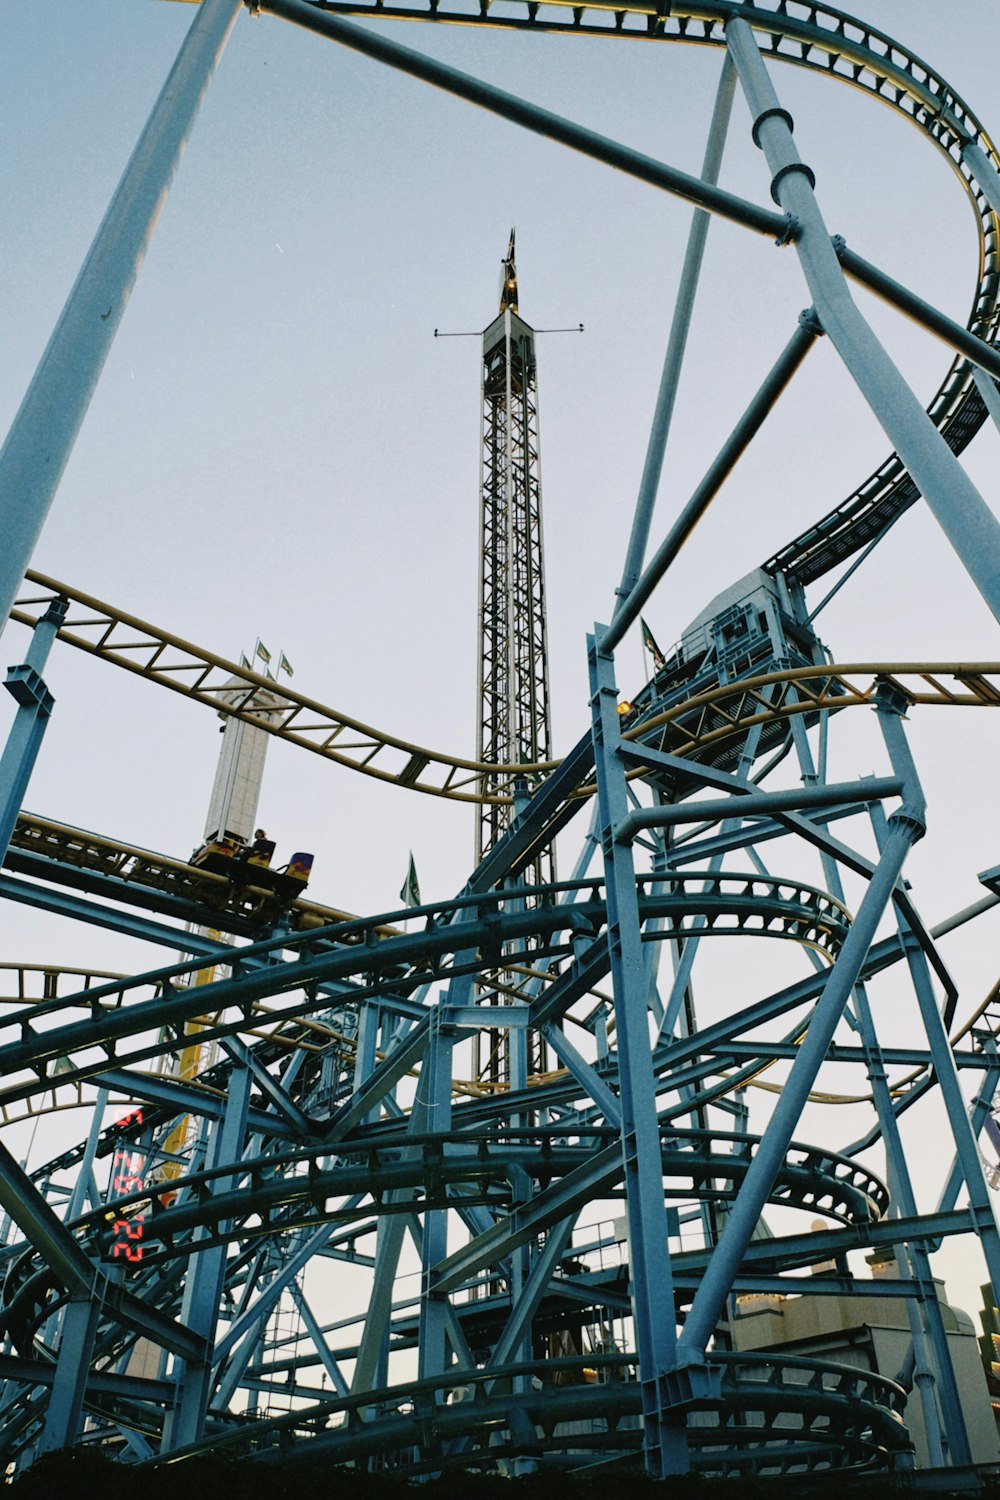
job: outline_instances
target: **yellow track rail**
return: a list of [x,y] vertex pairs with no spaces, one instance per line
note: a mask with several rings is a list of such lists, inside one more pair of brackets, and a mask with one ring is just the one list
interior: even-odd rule
[[[23,812],[18,818],[11,840],[11,849],[35,854],[84,870],[120,879],[132,885],[159,890],[211,906],[224,907],[231,888],[229,879],[175,859]],[[356,915],[299,898],[287,908],[292,926],[300,928],[325,926],[333,923],[354,920]],[[241,899],[251,905],[259,899],[274,901],[272,891],[250,885],[241,892]],[[377,928],[380,936],[396,935],[397,930],[388,925]],[[178,933],[178,946],[183,948],[183,933]]]
[[[484,795],[480,788],[487,776],[494,785],[554,770],[558,760],[515,766],[495,766],[434,751],[378,730],[228,660],[45,575],[31,572],[10,617],[31,628],[55,598],[65,598],[70,606],[58,638],[90,654],[354,770],[406,788],[465,802],[510,802],[508,795]],[[626,732],[626,738],[647,740],[660,728],[659,747],[690,758],[759,723],[825,710],[870,705],[878,680],[891,677],[916,705],[1000,707],[1000,662],[977,663],[869,663],[798,668],[736,681],[677,704]],[[232,701],[233,681],[246,685],[247,704],[261,687],[281,697],[285,706],[265,719]]]

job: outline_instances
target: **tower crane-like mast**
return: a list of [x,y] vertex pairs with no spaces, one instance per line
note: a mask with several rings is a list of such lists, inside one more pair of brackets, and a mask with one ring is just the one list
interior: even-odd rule
[[[498,315],[484,331],[482,347],[482,447],[480,521],[480,576],[478,633],[477,760],[493,765],[531,765],[551,758],[551,727],[544,572],[535,331],[519,315],[513,227],[502,272]],[[509,803],[483,800],[477,809],[475,853],[477,865],[504,833],[517,809]],[[539,885],[555,880],[554,850],[546,846],[523,872],[524,884]],[[483,775],[480,787],[484,798],[500,791],[498,779]],[[488,1073],[497,1076],[501,1063],[494,1057]],[[508,975],[500,981],[509,988],[516,976]],[[526,771],[524,793],[529,792],[530,773]]]

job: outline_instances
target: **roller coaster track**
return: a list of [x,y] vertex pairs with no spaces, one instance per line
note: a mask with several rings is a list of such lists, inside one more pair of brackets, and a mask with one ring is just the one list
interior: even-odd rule
[[[52,1082],[48,1069],[55,1066],[67,1082],[176,1051],[186,1021],[218,1016],[198,1032],[201,1042],[235,1034],[252,1025],[274,1027],[331,1007],[330,995],[317,986],[352,983],[348,997],[356,1001],[386,988],[406,994],[442,976],[481,971],[502,940],[498,916],[509,899],[502,894],[464,899],[487,913],[472,921],[453,923],[454,904],[415,911],[423,929],[387,936],[383,918],[337,923],[308,934],[290,935],[226,951],[231,977],[196,986],[188,982],[206,966],[204,956],[124,981],[114,980],[0,1016],[0,1066],[6,1082],[0,1093],[0,1109]],[[680,935],[707,921],[710,935],[757,935],[810,943],[832,958],[847,931],[847,915],[840,903],[804,883],[757,876],[700,874],[653,880],[642,898],[643,916],[663,921],[657,937]],[[503,941],[513,947],[513,961],[571,955],[574,935],[585,932],[602,954],[607,944],[598,941],[606,921],[602,881],[586,881],[540,889],[539,897],[574,894],[576,899],[503,914]],[[479,1025],[490,1024],[488,1008],[476,1007]],[[91,1055],[77,1063],[70,1056],[78,1050]],[[81,1010],[86,1019],[60,1021]],[[527,945],[532,938],[541,944],[534,952]],[[147,1034],[162,1028],[159,1041]],[[410,914],[399,913],[400,926]]]
[[[171,1179],[169,1202],[162,1195],[162,1182],[116,1200],[114,1218],[145,1211],[146,1239],[140,1280],[133,1280],[133,1290],[169,1316],[181,1283],[167,1263],[184,1266],[196,1241],[200,1252],[237,1241],[242,1247],[241,1263],[253,1242],[334,1225],[365,1234],[380,1216],[432,1208],[488,1205],[498,1221],[487,1237],[497,1259],[528,1235],[539,1232],[594,1196],[613,1197],[625,1172],[615,1129],[581,1129],[572,1121],[565,1139],[550,1127],[493,1135],[401,1136],[392,1141],[339,1144],[332,1164],[324,1165],[325,1146],[262,1156],[240,1170],[238,1187],[227,1187],[232,1168],[198,1172]],[[884,1184],[855,1163],[823,1149],[794,1144],[770,1195],[772,1203],[814,1213],[817,1209],[848,1226],[865,1226],[882,1218],[890,1202]],[[703,1192],[721,1204],[732,1200],[752,1160],[757,1138],[666,1127],[663,1132],[662,1159],[667,1196],[685,1198]],[[63,1301],[60,1285],[36,1251],[14,1249],[4,1283],[1,1321],[27,1359],[38,1330]],[[104,1206],[67,1225],[89,1255],[106,1249],[108,1213]],[[102,1337],[102,1354],[125,1353],[131,1333],[115,1332],[112,1314]],[[535,1184],[529,1223],[517,1216],[525,1174]],[[463,1316],[478,1316],[476,1304],[466,1304]]]
[[[74,881],[76,869],[86,872],[86,888],[134,900],[134,890],[119,890],[116,879],[162,891],[184,883],[193,904],[188,914],[196,922],[220,921],[217,889],[226,887],[227,881],[171,859],[23,814],[15,830],[13,846],[34,856],[26,862],[15,854],[7,863],[39,878]],[[121,980],[124,976],[29,965],[1,965],[16,977],[13,994],[0,996],[0,1004],[48,1006],[74,992],[71,980],[77,976],[84,982],[69,1004],[86,1006],[88,993],[98,982]],[[316,1020],[289,1021],[276,1032],[268,1006],[258,1002],[253,1013],[265,1030],[246,1027],[243,1034],[268,1039],[272,1045],[321,1049],[333,1039],[352,1052],[355,1043]],[[39,1113],[83,1105],[82,1077],[60,1077],[41,1093],[0,1099],[1,1116],[7,1123]],[[787,934],[832,957],[831,934],[842,919],[835,910],[824,917],[822,894],[786,883],[786,894],[806,895],[816,906]],[[359,920],[336,910],[300,901],[285,916],[290,930],[308,930],[322,924],[347,923],[348,941],[356,940]],[[781,883],[742,882],[742,877],[728,876],[725,881],[733,892],[743,884],[744,909],[752,911],[742,930],[752,932],[769,924],[768,901]],[[963,692],[949,689],[947,701],[979,705],[989,702],[980,668],[962,672]],[[799,703],[794,695],[786,706],[793,712],[834,702],[843,706],[847,692],[838,692],[834,699],[808,681]],[[379,921],[362,925],[366,943],[403,935],[401,926]],[[710,706],[699,700],[678,710],[684,720],[696,713],[701,724],[714,723]],[[992,1005],[992,994],[952,1038],[954,1046],[968,1034]],[[741,705],[758,703],[769,716],[776,704],[757,695],[768,692],[768,684],[738,697]],[[738,1086],[752,1085],[780,1092],[780,1085],[768,1084],[744,1069],[735,1076]],[[552,988],[554,976],[545,970],[524,968],[525,979]],[[826,1103],[853,1103],[870,1096],[816,1094],[812,1097]],[[898,1095],[927,1072],[919,1068],[892,1085]],[[718,930],[719,912],[699,911],[694,918],[707,923],[709,932]],[[725,720],[745,731],[746,719],[737,712]],[[933,692],[924,698],[940,703],[941,684],[932,678]],[[441,907],[430,915],[431,924],[443,921],[447,911]],[[477,1086],[456,1084],[456,1092],[479,1094]],[[859,689],[846,702],[867,702],[867,696]],[[551,998],[540,1002],[547,1015],[556,1013]],[[919,685],[928,686],[926,675],[910,685],[911,698]],[[846,667],[837,679],[838,690],[845,688]],[[566,921],[579,922],[579,915],[569,907]],[[190,1018],[196,1024],[209,1024],[209,1018],[203,1015]],[[391,953],[387,961],[391,973],[398,967]],[[725,732],[717,727],[710,732],[716,737]],[[977,1030],[976,1047],[984,1046]],[[764,905],[755,905],[766,891]],[[996,1035],[996,1026],[990,1026],[989,1035]],[[566,1076],[561,1069],[552,1078]],[[536,1088],[545,1080],[534,1079]]]
[[[54,579],[32,572],[26,576],[31,591],[20,597],[10,617],[32,627],[56,597],[66,599],[71,607],[58,639],[99,658],[349,768],[407,788],[465,802],[510,801],[506,793],[486,796],[474,789],[483,776],[503,782],[556,770],[559,761],[504,767],[460,759],[381,732],[282,686],[279,694],[288,706],[263,718],[231,701],[233,679],[246,684],[246,702],[261,686],[275,692],[274,682]],[[663,710],[646,710],[639,724],[629,724],[625,738],[650,743],[677,756],[714,758],[716,751],[757,725],[828,710],[871,705],[879,680],[891,679],[916,706],[1000,707],[1000,662],[978,663],[870,663],[801,667],[739,679]],[[135,849],[120,859],[114,851],[126,848],[87,834],[92,852],[80,851],[80,860],[93,869],[103,842],[110,871],[127,862],[128,880],[165,889],[191,879],[190,867],[158,855],[143,876],[145,851]],[[53,850],[61,836],[57,824],[47,834],[40,821],[35,835],[27,824],[17,836],[18,847],[38,849],[51,840]],[[574,790],[593,790],[583,777]]]
[[647,711],[636,725],[630,722],[624,737],[697,763],[727,759],[727,752],[753,728],[797,717],[872,705],[879,682],[893,682],[912,706],[1000,707],[1000,663],[952,663],[948,664],[886,663],[790,668],[729,682],[665,709]]
[[[279,691],[272,679],[251,671],[42,574],[27,573],[28,593],[18,599],[10,617],[32,627],[56,596],[68,600],[70,609],[58,637],[69,644],[230,716],[241,719],[337,763],[381,780],[461,801],[510,801],[506,795],[482,795],[475,789],[484,773],[503,783],[504,772],[520,776],[551,768],[549,764],[499,768],[442,754],[391,736],[305,697],[282,684]],[[232,698],[233,681],[246,684],[246,704],[261,687],[279,695],[284,706],[262,718]]]
[[[152,1098],[153,1171],[140,1187],[63,1225],[83,1254],[108,1254],[108,1221],[142,1214],[148,1233],[136,1281],[165,1348],[192,1254],[230,1246],[225,1275],[250,1300],[262,1256],[330,1227],[349,1259],[359,1239],[413,1215],[452,1212],[464,1218],[468,1239],[423,1269],[439,1294],[465,1293],[523,1247],[568,1224],[587,1202],[621,1199],[624,1180],[610,1002],[593,991],[610,967],[609,893],[600,879],[565,882],[516,894],[488,888],[435,907],[362,919],[302,901],[281,916],[289,930],[268,938],[264,895],[178,861],[40,819],[21,818],[8,861],[19,872],[222,925],[251,945],[226,949],[227,976],[195,985],[205,954],[136,977],[11,965],[14,993],[0,995],[0,1120],[77,1106],[88,1083]],[[227,1417],[208,1438],[166,1455],[173,1462],[212,1447],[284,1464],[299,1454],[385,1463],[405,1476],[575,1449],[601,1462],[638,1452],[643,1402],[634,1357],[596,1352],[583,1359],[490,1364],[388,1389],[364,1389],[261,1422]],[[979,237],[979,279],[967,328],[992,350],[1000,329],[1000,225],[988,173],[1000,160],[976,117],[934,71],[882,33],[808,1],[572,4],[526,0],[423,0],[418,4],[324,0],[314,9],[372,19],[409,19],[723,47],[727,19],[743,14],[771,56],[857,86],[908,119],[945,155],[975,208]],[[83,651],[378,780],[464,802],[511,801],[516,778],[555,787],[533,837],[552,837],[567,809],[592,792],[593,756],[501,768],[428,750],[362,723],[43,575],[31,573],[11,617],[30,628],[56,596],[69,601],[59,638]],[[708,1354],[719,1388],[689,1404],[688,1440],[703,1474],[873,1468],[908,1449],[898,1386],[856,1369],[785,1358]],[[723,777],[763,730],[871,704],[887,680],[910,705],[1000,707],[1000,663],[883,664],[807,667],[758,673],[677,702],[662,694],[625,721],[631,776],[669,781],[676,760],[681,784],[746,791]],[[799,1047],[826,971],[691,1035],[667,1034],[652,1048],[664,1195],[680,1203],[732,1207],[759,1153],[760,1135],[680,1127]],[[453,1032],[513,1025],[508,999],[520,1001],[519,1023],[552,1030],[571,1020],[589,1028],[597,1059],[529,1080],[532,1087],[452,1103],[450,1130],[419,1135],[417,1112],[390,1094],[395,1083],[424,1065],[433,1014],[425,990],[497,969],[519,983],[486,991],[446,1019]],[[684,946],[717,935],[780,937],[834,963],[852,928],[848,911],[824,892],[792,879],[703,871],[638,878],[642,938]],[[37,1431],[54,1378],[38,1336],[71,1291],[24,1241],[0,1251],[7,1270],[0,1315],[19,1352],[2,1369],[26,1397],[1,1423],[0,1453],[17,1455]],[[768,1188],[767,1203],[836,1219],[855,1245],[904,1238],[882,1182],[852,1157],[792,1141]],[[171,1120],[203,1103],[206,1121],[222,1122],[232,1063],[223,1061],[194,1082],[137,1074],[136,1065],[176,1053],[194,1021],[201,1041],[239,1046],[255,1156],[206,1170],[195,1153],[158,1178]],[[847,498],[768,561],[766,569],[807,585],[883,534],[919,495],[895,454]],[[174,1386],[129,1376],[123,1364],[142,1336],[120,1307],[102,1309],[87,1409],[157,1441]],[[400,1023],[361,1084],[342,1065],[321,1104],[309,1067],[281,1070],[282,1048],[310,1059],[358,1056],[354,1023],[367,1003]],[[986,416],[960,339],[962,349],[929,407],[930,418],[956,454],[966,446]],[[992,1055],[1000,1021],[995,988],[954,1038]],[[574,1306],[626,1307],[624,1294],[596,1276]],[[904,956],[900,943],[883,939],[858,971],[863,979]],[[262,686],[283,700],[275,724],[254,714],[251,700]],[[892,1086],[916,1098],[931,1076],[926,1063]],[[133,1138],[123,1122],[103,1133],[98,1156]],[[776,1246],[769,1274],[810,1262],[808,1244],[785,1262]],[[788,1016],[781,1041],[750,1044],[770,1022]],[[458,1326],[482,1314],[474,1299],[450,1305]],[[830,1045],[827,1060],[862,1063],[861,1048]],[[838,247],[844,271],[864,283],[864,262]],[[72,1151],[34,1176],[45,1181],[82,1158]],[[690,1305],[690,1268],[677,1284],[677,1306]],[[571,1278],[556,1265],[546,1292]],[[740,819],[737,795],[723,816]]]
[[[641,1393],[633,1363],[627,1356],[596,1354],[583,1359],[560,1359],[463,1373],[461,1379],[435,1379],[317,1403],[284,1418],[250,1424],[219,1437],[212,1447],[283,1464],[307,1453],[336,1459],[378,1455],[403,1475],[416,1476],[504,1456],[539,1456],[566,1443],[556,1435],[560,1423],[588,1421],[592,1429],[574,1434],[573,1445],[605,1455],[638,1451]],[[700,1472],[722,1477],[767,1466],[780,1472],[832,1467],[843,1473],[882,1465],[891,1453],[907,1450],[908,1438],[894,1411],[904,1394],[892,1381],[854,1368],[787,1357],[764,1361],[720,1353],[711,1359],[722,1375],[720,1398],[700,1405],[701,1419],[690,1430]],[[207,1443],[170,1456],[174,1462],[207,1450]],[[527,1384],[533,1387],[527,1395],[511,1394]]]
[[[283,908],[271,889],[230,879],[173,858],[22,812],[13,831],[6,865],[14,871],[43,877],[164,910],[180,910],[189,919],[244,934],[256,933],[280,918],[292,928],[304,930],[352,920],[351,914],[299,898]],[[164,900],[146,899],[145,893],[158,893]],[[183,947],[183,933],[178,933],[178,946]]]
[[[237,1239],[241,1242],[328,1224],[351,1225],[384,1215],[442,1206],[488,1204],[494,1212],[513,1215],[516,1173],[526,1173],[536,1185],[530,1224],[533,1234],[548,1227],[574,1205],[568,1184],[575,1179],[578,1203],[615,1196],[625,1172],[615,1130],[572,1125],[568,1131],[576,1144],[563,1144],[558,1127],[493,1135],[409,1136],[390,1141],[338,1142],[334,1165],[324,1166],[316,1158],[330,1153],[328,1145],[260,1157],[240,1170],[240,1187],[217,1190],[220,1179],[234,1176],[231,1168],[171,1178],[170,1191],[183,1197],[163,1207],[154,1184],[116,1200],[116,1212],[149,1207],[142,1266],[150,1271],[166,1260],[189,1255],[193,1230],[204,1247]],[[772,1189],[771,1204],[824,1214],[846,1225],[868,1225],[882,1218],[890,1199],[881,1181],[854,1161],[823,1149],[795,1143]],[[662,1132],[662,1158],[667,1197],[689,1200],[703,1192],[719,1203],[731,1200],[750,1165],[759,1138],[716,1131],[679,1130],[667,1125]],[[73,1223],[89,1251],[104,1249],[106,1210],[101,1209]],[[16,1296],[32,1262],[29,1258],[5,1288],[4,1296]],[[524,1229],[503,1234],[503,1255]],[[405,1206],[392,1195],[406,1189]]]
[[[622,1158],[616,1143],[605,1150],[595,1177],[594,1145],[562,1147],[550,1126],[541,1136],[506,1131],[503,1144],[459,1133],[449,1141],[396,1134],[396,1140],[341,1141],[334,1147],[335,1165],[323,1169],[317,1159],[331,1151],[321,1142],[306,1153],[266,1154],[238,1170],[242,1187],[224,1195],[212,1194],[212,1184],[232,1168],[172,1180],[170,1192],[177,1195],[168,1206],[148,1191],[119,1201],[118,1214],[151,1202],[150,1252],[143,1272],[148,1302],[168,1313],[176,1305],[167,1271],[190,1254],[189,1237],[197,1231],[200,1248],[315,1229],[319,1224],[366,1227],[381,1214],[405,1211],[405,1206],[489,1205],[493,1213],[510,1213],[510,1173],[516,1168],[540,1184],[557,1183],[557,1195],[550,1209],[544,1191],[535,1194],[539,1226],[565,1213],[572,1200],[559,1180],[584,1172],[578,1192],[581,1205],[598,1193],[612,1197],[622,1174]],[[810,1366],[808,1376],[786,1377],[780,1361],[747,1360],[731,1363],[720,1398],[705,1404],[707,1428],[698,1427],[692,1441],[703,1472],[731,1472],[765,1465],[770,1473],[785,1466],[853,1467],[884,1463],[888,1438],[905,1447],[905,1430],[892,1422],[885,1405],[888,1386],[880,1387],[871,1411],[853,1386],[848,1402],[831,1366]],[[821,1149],[794,1145],[775,1183],[770,1201],[813,1211],[859,1226],[881,1217],[887,1204],[885,1188],[857,1164]],[[734,1196],[756,1146],[755,1138],[664,1127],[663,1162],[666,1192],[725,1201]],[[703,902],[701,914],[730,920],[733,930],[765,929],[779,916],[789,936],[801,936],[804,920],[813,931],[836,915],[836,904],[796,884],[733,876],[719,877],[716,890],[728,887],[728,907]],[[125,991],[135,983],[106,976],[82,975],[83,989],[64,995],[59,975],[33,982],[19,965],[12,999],[35,1001],[38,1015],[83,1007],[100,1020],[121,1010]],[[5,1284],[5,1315],[20,1347],[30,1350],[34,1331],[60,1305],[59,1287],[31,1253],[20,1256]],[[555,1437],[554,1426],[592,1414],[598,1404],[587,1388],[558,1387],[542,1418],[534,1396],[512,1434],[502,1433],[494,1446],[502,1453],[545,1452]],[[320,1429],[311,1416],[299,1420],[324,1448],[331,1437],[331,1456],[352,1445],[356,1454],[371,1440],[379,1454],[394,1452],[411,1388],[395,1388],[358,1448],[352,1417],[336,1427],[337,1412],[325,1409]],[[95,1393],[88,1397],[88,1409],[134,1422],[141,1413],[150,1437],[155,1436],[155,1406],[139,1382],[123,1406]],[[216,1435],[239,1449],[262,1453],[291,1437],[291,1422],[273,1421]],[[491,1397],[487,1415],[466,1407],[460,1423],[447,1406],[440,1435],[475,1453],[476,1433],[496,1426]],[[600,1424],[579,1444],[603,1453],[635,1451],[639,1437],[627,1427],[619,1431],[618,1407],[605,1440]],[[402,1468],[417,1473],[449,1464],[435,1434],[424,1428],[424,1441]],[[731,1434],[734,1415],[765,1401],[768,1417],[750,1440]],[[339,924],[341,936],[364,946],[368,964],[376,928],[385,931],[387,923]],[[35,1396],[5,1438],[14,1444],[40,1420]],[[94,1249],[106,1212],[96,1211],[72,1227]],[[537,1366],[536,1383],[546,1389],[561,1378],[557,1361]],[[102,1358],[127,1349],[110,1325],[101,1340]],[[639,1393],[629,1381],[621,1413],[635,1415]],[[379,953],[399,959],[398,938],[377,942]],[[334,931],[296,939],[299,950],[332,938]],[[835,1413],[857,1407],[850,1431],[835,1421]],[[598,915],[602,908],[598,884],[584,882]],[[23,1039],[32,1023],[22,1009],[15,1021]],[[801,1424],[809,1436],[802,1440],[789,1436],[787,1423]],[[775,909],[763,909],[760,896],[767,890]],[[579,931],[579,903],[567,915]],[[731,906],[741,889],[747,899],[743,909]],[[593,1138],[612,1140],[617,1132],[591,1132]],[[351,1398],[341,1404],[345,1414],[359,1404]],[[713,1422],[726,1440],[712,1442]],[[802,898],[819,897],[805,914]],[[569,1122],[569,1134],[579,1138],[579,1125]],[[646,914],[664,913],[652,902]],[[404,1190],[404,1205],[392,1198]]]

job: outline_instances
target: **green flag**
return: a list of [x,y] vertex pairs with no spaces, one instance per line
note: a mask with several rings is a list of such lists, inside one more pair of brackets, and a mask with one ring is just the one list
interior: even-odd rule
[[255,656],[260,657],[266,664],[270,663],[271,657],[271,653],[258,638],[256,645],[255,652]]
[[421,901],[419,883],[412,851],[410,851],[408,870],[405,882],[400,892],[400,898],[407,907],[420,907]]
[[643,645],[652,657],[655,670],[661,670],[665,664],[665,659],[644,619],[640,616],[640,621]]

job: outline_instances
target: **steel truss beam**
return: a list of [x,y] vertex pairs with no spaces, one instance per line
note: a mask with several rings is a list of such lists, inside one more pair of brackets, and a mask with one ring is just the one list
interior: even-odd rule
[[[999,181],[991,142],[955,93],[895,43],[817,6],[661,5],[632,0],[611,14],[587,6],[486,9],[472,22],[680,40],[728,48],[703,175],[695,178],[340,19],[335,11],[384,15],[372,7],[273,0],[268,8],[680,197],[697,213],[617,607],[590,643],[592,728],[558,765],[545,735],[503,718],[501,667],[547,702],[540,588],[541,540],[530,358],[518,375],[527,404],[513,413],[514,352],[503,369],[507,411],[488,411],[489,485],[507,490],[513,449],[527,478],[517,556],[508,512],[489,521],[508,549],[485,584],[492,614],[487,745],[469,762],[393,738],[290,691],[271,732],[367,775],[484,807],[483,856],[459,897],[413,912],[355,919],[312,907],[319,931],[270,932],[254,909],[231,913],[230,977],[190,986],[219,948],[191,938],[192,959],[142,975],[22,987],[0,1014],[0,1107],[98,1095],[88,1140],[29,1175],[0,1155],[0,1205],[7,1211],[2,1322],[19,1353],[0,1356],[0,1372],[26,1396],[0,1405],[0,1448],[17,1459],[73,1440],[90,1398],[94,1440],[118,1441],[137,1410],[144,1420],[131,1454],[174,1460],[213,1447],[329,1455],[421,1475],[472,1462],[537,1465],[565,1446],[603,1462],[643,1447],[650,1472],[747,1473],[908,1462],[899,1386],[876,1376],[758,1352],[742,1361],[712,1345],[734,1291],[803,1292],[803,1269],[829,1254],[838,1264],[826,1294],[853,1292],[846,1256],[855,1249],[890,1248],[909,1323],[912,1371],[929,1428],[942,1416],[952,1462],[970,1456],[928,1258],[944,1234],[976,1233],[1000,1291],[1000,1236],[977,1147],[1000,1073],[995,991],[951,1037],[959,998],[935,938],[996,902],[993,896],[929,931],[899,873],[923,825],[922,795],[899,719],[913,705],[1000,707],[997,664],[830,666],[819,649],[794,668],[776,633],[767,671],[721,659],[711,687],[686,695],[658,669],[638,711],[617,701],[612,653],[821,330],[831,338],[900,450],[863,487],[771,561],[772,622],[809,630],[800,587],[881,533],[922,488],[995,613],[999,607],[996,529],[953,462],[993,401],[982,380],[997,373]],[[958,170],[977,214],[983,270],[968,330],[939,314],[827,232],[758,48],[859,84],[915,121]],[[794,246],[815,304],[643,573],[656,486],[709,212]],[[17,480],[38,437],[39,400],[78,343],[79,367],[53,472],[61,471],[109,340],[66,335],[110,284],[116,325],[131,284],[115,257],[140,255],[151,227],[149,195],[162,193],[234,14],[234,0],[206,0],[155,118],[167,131],[145,167],[152,127],[125,179],[140,188],[134,217],[108,218],[0,461],[0,479]],[[34,655],[12,681],[25,714],[0,767],[7,832],[49,707],[38,660],[51,635],[196,700],[258,723],[249,706],[264,678],[35,574],[12,614],[35,628]],[[135,913],[135,906],[197,918],[212,902],[184,865],[32,823],[14,827],[15,855],[38,877],[129,902],[126,913],[3,876],[0,893],[169,946],[177,930]],[[959,356],[926,418],[875,345],[845,291],[848,274],[956,348]],[[704,943],[720,936],[790,940],[814,967],[807,977],[756,1000],[734,971],[731,995],[700,1025],[694,990]],[[779,213],[717,187],[722,140],[735,74],[747,93]],[[906,1113],[936,1088],[957,1150],[935,1213],[919,1214],[905,1147]],[[839,1153],[797,1138],[804,1105],[822,1100],[828,1063],[852,1066],[875,1108],[862,1136]],[[863,705],[878,712],[892,775],[830,784],[823,764],[830,716]],[[324,1329],[299,1279],[322,1257],[365,1275],[369,1309]],[[519,1060],[543,1037],[562,1065],[551,1073],[518,1064],[486,1082],[462,1072],[472,1032],[511,1033]],[[176,1051],[193,1019],[224,1054],[198,1087],[137,1075],[136,1064]],[[889,1046],[866,986],[900,963],[912,989],[916,1039]],[[127,1289],[102,1268],[110,1221],[100,1164],[122,1151],[140,1167],[111,1175],[112,1218],[144,1241]],[[573,881],[550,880],[553,841],[596,791],[597,815]],[[313,1395],[301,1373],[322,1366],[337,1394],[279,1419],[244,1420],[247,1399]],[[7,564],[16,585],[47,502],[48,476],[32,473]],[[837,1219],[838,1229],[760,1240],[760,1215],[774,1205]],[[769,872],[759,850],[775,837],[822,868],[822,886]],[[766,742],[775,770],[792,744],[806,786],[768,790],[751,777]],[[147,1342],[173,1354],[148,1382],[129,1373]],[[143,1100],[143,1108],[103,1129],[109,1091]],[[291,1307],[309,1338],[301,1354],[275,1324]],[[750,1086],[777,1101],[760,1128],[750,1128]],[[416,1345],[422,1380],[400,1384],[398,1355]],[[501,971],[498,1002],[475,1004],[474,983]],[[450,0],[393,12],[459,20]],[[865,883],[856,914],[844,902],[842,870]],[[957,1070],[980,1074],[970,1122]],[[665,945],[676,968],[662,995],[655,954]],[[512,603],[530,620],[521,646],[509,626]],[[821,725],[820,771],[811,762],[807,729]],[[893,910],[897,933],[873,942],[882,912]],[[177,1120],[191,1114],[199,1126],[175,1148]],[[598,838],[605,874],[585,877]],[[861,1157],[885,1152],[882,1177]],[[595,1202],[611,1223],[583,1222]],[[247,687],[219,702],[232,676]]]

